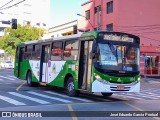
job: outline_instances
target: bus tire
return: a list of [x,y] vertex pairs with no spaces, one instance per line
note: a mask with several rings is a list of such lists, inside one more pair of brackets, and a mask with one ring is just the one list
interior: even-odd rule
[[36,87],[39,86],[39,83],[35,82],[32,81],[32,73],[29,71],[27,74],[27,82],[28,86],[32,87]]
[[106,98],[112,95],[114,93],[100,93],[102,94],[104,98]]
[[79,92],[80,91],[75,90],[74,87],[74,81],[73,77],[69,77],[67,81],[67,83],[66,87],[68,96],[73,97],[78,96]]
[[32,73],[29,71],[27,74],[27,85],[31,87],[33,86],[32,77]]

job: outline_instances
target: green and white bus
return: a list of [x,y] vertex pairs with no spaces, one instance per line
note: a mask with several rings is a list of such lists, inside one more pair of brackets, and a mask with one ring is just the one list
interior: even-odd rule
[[79,91],[87,91],[93,93],[100,92],[104,96],[110,96],[114,93],[125,92],[139,92],[140,90],[140,41],[139,37],[130,34],[118,32],[96,31],[84,33],[61,37],[42,40],[38,40],[27,42],[20,43],[16,48],[15,66],[14,71],[15,76],[21,79],[27,80],[28,86],[34,86],[40,84],[55,86],[66,88],[67,92],[69,96],[74,96],[78,95]]

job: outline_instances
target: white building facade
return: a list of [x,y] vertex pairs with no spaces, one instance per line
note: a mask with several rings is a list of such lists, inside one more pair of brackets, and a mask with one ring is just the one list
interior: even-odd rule
[[[4,21],[9,21],[13,18],[17,19],[17,23],[22,25],[26,25],[27,24],[33,26],[42,28],[46,28],[46,30],[49,26],[51,17],[50,17],[51,12],[50,7],[50,0],[0,0],[0,21],[1,21],[6,20]],[[4,28],[9,27],[11,26],[3,24],[0,22],[0,36],[3,36],[3,32]]]
[[67,23],[52,27],[48,29],[48,31],[47,35],[50,39],[51,36],[53,38],[54,37],[58,37],[70,35],[78,33],[77,32],[77,27],[78,21],[76,20],[72,21],[71,21]]

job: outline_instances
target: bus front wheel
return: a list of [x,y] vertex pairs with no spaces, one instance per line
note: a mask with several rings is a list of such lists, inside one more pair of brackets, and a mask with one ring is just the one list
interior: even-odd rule
[[67,83],[66,87],[68,96],[73,97],[78,96],[79,92],[80,91],[75,90],[74,87],[74,81],[73,77],[69,77],[68,81],[67,79]]
[[102,94],[104,98],[111,96],[113,93],[100,93]]

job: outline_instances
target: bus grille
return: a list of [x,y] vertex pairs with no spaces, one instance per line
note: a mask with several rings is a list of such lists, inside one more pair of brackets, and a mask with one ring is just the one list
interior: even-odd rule
[[112,83],[125,84],[131,84],[133,82],[120,82],[114,81],[110,81],[108,82]]

